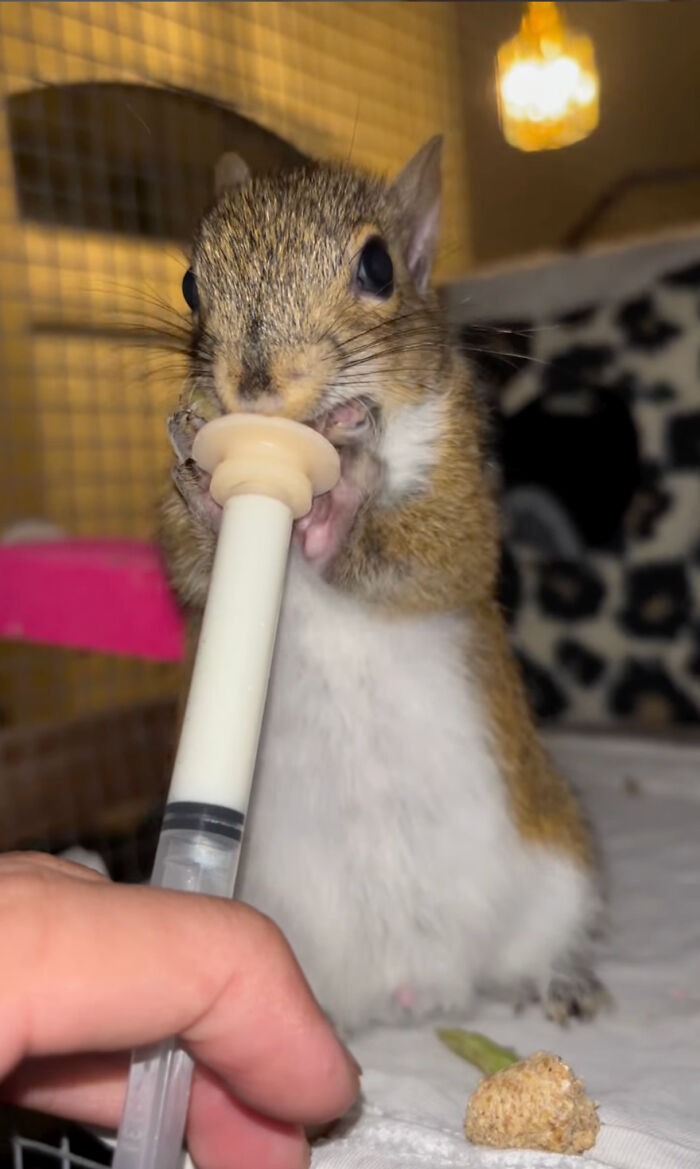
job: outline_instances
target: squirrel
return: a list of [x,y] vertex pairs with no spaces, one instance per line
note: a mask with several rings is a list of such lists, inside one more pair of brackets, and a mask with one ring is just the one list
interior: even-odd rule
[[430,279],[439,230],[441,137],[428,142],[390,183],[339,164],[318,162],[253,178],[241,158],[227,154],[217,168],[217,197],[198,227],[182,291],[192,314],[189,373],[168,430],[175,453],[173,483],[161,510],[161,538],[172,582],[195,624],[204,605],[221,511],[208,495],[208,478],[191,459],[192,437],[204,422],[228,412],[255,411],[284,416],[317,427],[341,453],[341,481],[295,527],[239,879],[240,898],[272,918],[288,937],[319,1001],[342,1030],[468,1011],[478,992],[540,1002],[553,1020],[592,1016],[608,996],[592,969],[592,947],[604,902],[593,839],[579,804],[538,739],[495,595],[500,542],[497,509],[489,487],[484,422],[468,364],[452,340]]

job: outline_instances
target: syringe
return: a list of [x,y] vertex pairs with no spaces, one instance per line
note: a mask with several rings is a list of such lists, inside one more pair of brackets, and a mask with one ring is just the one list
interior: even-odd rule
[[[223,509],[212,575],[177,753],[150,884],[169,889],[232,897],[262,720],[290,544],[292,521],[308,513],[314,496],[330,490],[339,478],[339,461],[335,449],[316,431],[288,420],[247,414],[216,419],[197,432],[192,454],[199,465],[211,474],[210,493]],[[134,1053],[112,1169],[176,1169],[182,1149],[193,1064],[174,1039]]]

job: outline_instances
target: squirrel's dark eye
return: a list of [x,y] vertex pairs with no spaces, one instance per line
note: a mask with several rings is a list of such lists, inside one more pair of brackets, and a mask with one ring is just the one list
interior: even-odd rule
[[188,269],[185,274],[182,281],[182,290],[184,298],[190,309],[195,313],[199,306],[199,299],[196,278],[192,269]]
[[360,255],[357,273],[357,283],[363,291],[387,300],[393,293],[393,263],[384,243],[379,239],[373,236],[364,246]]

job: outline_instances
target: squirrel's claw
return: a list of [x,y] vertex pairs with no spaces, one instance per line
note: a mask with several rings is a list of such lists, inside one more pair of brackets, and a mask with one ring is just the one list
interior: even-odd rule
[[186,407],[177,411],[167,419],[167,433],[174,452],[179,462],[183,463],[191,458],[192,446],[197,432],[204,425],[205,420]]
[[173,483],[195,521],[214,531],[218,530],[221,520],[222,510],[209,494],[210,475],[202,470],[191,457],[173,466],[172,475]]

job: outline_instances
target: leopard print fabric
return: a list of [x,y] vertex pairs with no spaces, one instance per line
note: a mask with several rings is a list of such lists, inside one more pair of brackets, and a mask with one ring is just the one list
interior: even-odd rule
[[670,273],[626,301],[594,305],[557,320],[504,322],[463,328],[464,345],[490,395],[495,414],[492,431],[505,519],[501,596],[533,706],[540,720],[590,726],[626,722],[642,728],[670,727],[700,722],[700,264]]

